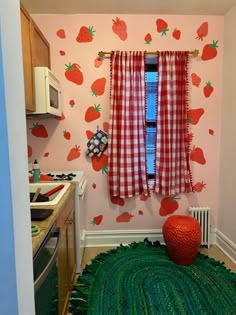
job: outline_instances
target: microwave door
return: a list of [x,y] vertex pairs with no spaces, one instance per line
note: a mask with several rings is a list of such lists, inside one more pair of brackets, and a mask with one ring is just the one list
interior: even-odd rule
[[57,109],[59,108],[59,95],[58,95],[60,92],[54,88],[50,83],[49,85],[49,104],[50,108]]

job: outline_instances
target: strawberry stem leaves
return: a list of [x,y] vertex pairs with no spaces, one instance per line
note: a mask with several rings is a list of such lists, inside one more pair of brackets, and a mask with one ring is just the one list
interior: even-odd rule
[[218,40],[216,41],[212,40],[214,41],[210,44],[210,47],[214,49],[218,48],[217,43],[218,45]]
[[98,105],[94,104],[94,111],[96,112],[100,112],[101,110],[100,106],[102,105],[98,104],[96,104]]
[[107,166],[103,166],[102,169],[102,174],[108,174],[108,167]]
[[162,37],[164,35],[168,35],[165,33],[168,33],[166,32],[170,30],[166,28],[162,30],[162,35],[161,33]]
[[182,198],[175,196],[177,195],[170,195],[170,199],[173,200],[181,199]]
[[67,72],[68,71],[72,71],[73,69],[73,67],[70,61],[68,65],[66,64],[65,64]]
[[93,28],[93,26],[90,27],[89,25],[88,30],[89,34],[92,36],[94,36],[94,32],[96,32]]

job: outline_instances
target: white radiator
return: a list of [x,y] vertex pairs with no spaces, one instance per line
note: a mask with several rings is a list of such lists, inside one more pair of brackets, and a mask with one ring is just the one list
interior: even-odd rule
[[189,207],[189,211],[191,216],[198,220],[201,227],[201,245],[207,245],[208,249],[210,246],[210,208],[208,207]]

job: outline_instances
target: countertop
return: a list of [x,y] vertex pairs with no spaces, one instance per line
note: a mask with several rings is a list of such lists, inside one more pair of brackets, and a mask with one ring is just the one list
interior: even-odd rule
[[[71,194],[75,193],[75,183],[71,182],[73,183],[70,183],[70,186],[58,204],[54,206],[48,206],[48,209],[53,209],[53,213],[46,219],[42,221],[31,221],[31,224],[39,226],[41,230],[39,234],[39,235],[32,237],[32,247],[33,255],[36,253],[46,236],[52,226],[60,214],[61,211],[67,200]],[[47,208],[44,206],[33,206],[30,208]]]

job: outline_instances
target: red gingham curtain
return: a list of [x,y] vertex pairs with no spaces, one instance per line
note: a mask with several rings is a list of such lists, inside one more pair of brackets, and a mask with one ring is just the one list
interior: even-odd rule
[[118,196],[122,198],[131,197],[142,194],[148,195],[148,186],[146,164],[146,148],[145,144],[146,140],[145,123],[146,115],[145,74],[145,52],[124,52],[116,51],[111,53],[111,89],[110,100],[111,104],[110,111],[109,135],[108,174],[109,187],[111,196]]
[[189,151],[187,118],[188,96],[188,74],[189,52],[160,52],[158,58],[158,72],[159,76],[158,81],[157,111],[156,160],[156,174],[154,188],[155,191],[163,195],[175,195],[182,192],[189,192],[193,190],[192,185],[189,161]]

